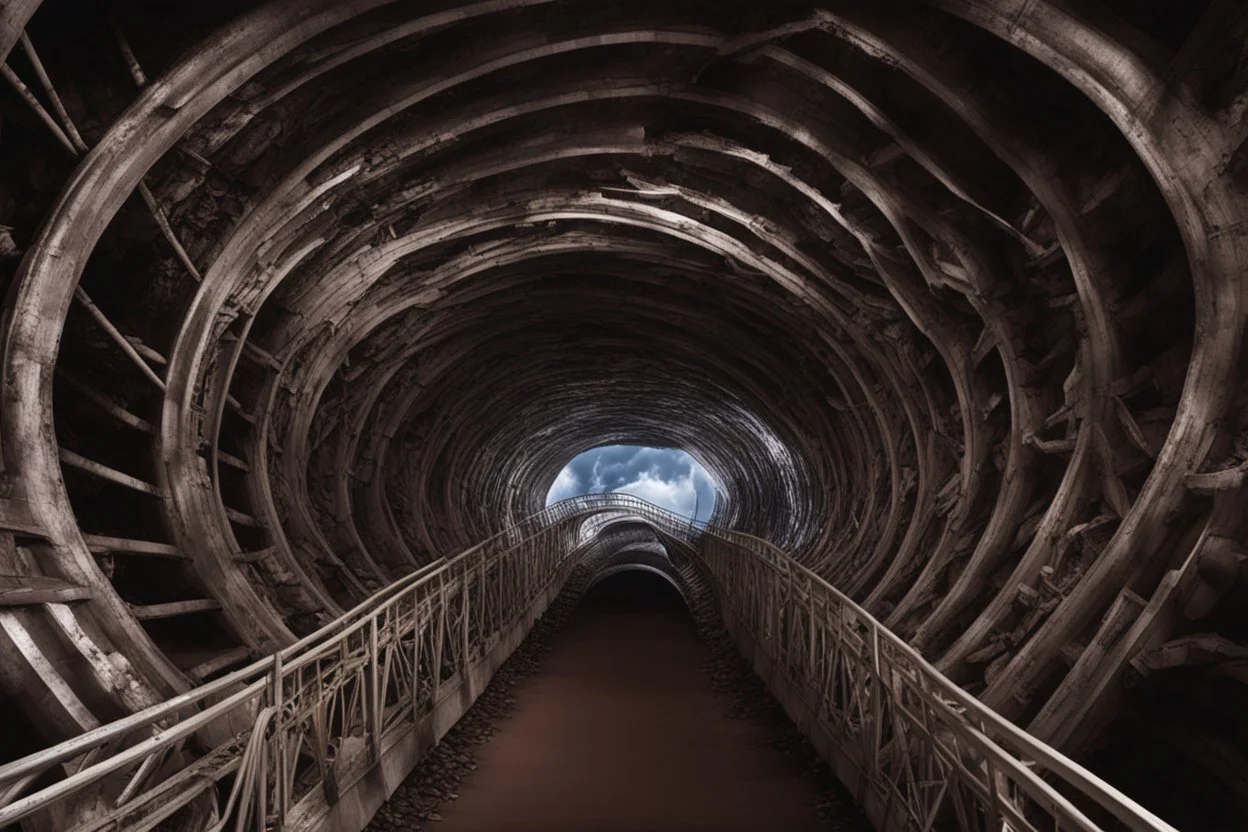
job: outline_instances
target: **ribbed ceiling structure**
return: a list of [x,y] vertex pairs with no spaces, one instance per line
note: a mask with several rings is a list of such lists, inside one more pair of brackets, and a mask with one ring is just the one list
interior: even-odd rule
[[1049,742],[1080,753],[1169,700],[1154,741],[1199,763],[1220,754],[1213,787],[1248,795],[1233,731],[1243,729],[1245,392],[1241,373],[1247,261],[1248,20],[1237,0],[838,0],[834,2],[499,0],[281,0],[195,4],[16,0],[0,5],[0,54],[8,53],[0,157],[0,272],[8,281],[2,382],[7,574],[92,591],[89,603],[5,608],[1,664],[10,707],[39,718],[33,745],[63,738],[282,645],[422,563],[459,550],[537,509],[560,468],[579,452],[612,442],[682,448],[707,466],[724,492],[715,519],[791,550],[922,648],[940,668]]

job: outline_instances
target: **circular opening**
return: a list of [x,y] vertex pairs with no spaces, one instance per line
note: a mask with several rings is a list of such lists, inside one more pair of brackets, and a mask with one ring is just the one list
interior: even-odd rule
[[577,455],[559,473],[547,494],[546,505],[585,494],[624,493],[638,497],[696,522],[707,522],[713,513],[719,489],[709,472],[688,453],[677,449],[624,445],[614,445],[595,448]]

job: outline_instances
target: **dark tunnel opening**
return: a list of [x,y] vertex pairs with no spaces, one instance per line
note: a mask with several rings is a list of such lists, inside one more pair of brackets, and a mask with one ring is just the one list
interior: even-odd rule
[[604,614],[664,615],[668,616],[689,615],[689,610],[679,589],[673,585],[672,580],[649,569],[626,567],[597,581],[586,592],[578,604],[578,614],[589,616]]

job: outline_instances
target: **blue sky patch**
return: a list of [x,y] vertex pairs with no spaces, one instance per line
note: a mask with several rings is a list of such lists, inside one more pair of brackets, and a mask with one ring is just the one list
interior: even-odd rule
[[686,452],[674,449],[616,445],[593,449],[576,456],[559,474],[547,495],[547,505],[575,496],[586,494],[616,492],[634,495],[686,517],[693,516],[696,508],[696,521],[706,521],[714,508],[716,490],[714,482],[706,470]]

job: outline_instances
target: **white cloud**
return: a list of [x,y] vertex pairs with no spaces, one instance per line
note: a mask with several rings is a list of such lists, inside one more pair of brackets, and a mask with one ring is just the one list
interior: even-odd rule
[[601,469],[602,457],[599,455],[594,458],[592,470],[591,480],[588,493],[601,493],[604,487],[601,478]]
[[547,504],[560,501],[580,494],[579,481],[570,468],[565,467],[559,474],[548,493]]
[[684,516],[692,516],[697,498],[692,473],[670,480],[659,479],[649,471],[642,471],[636,480],[617,489],[618,492],[627,493]]

